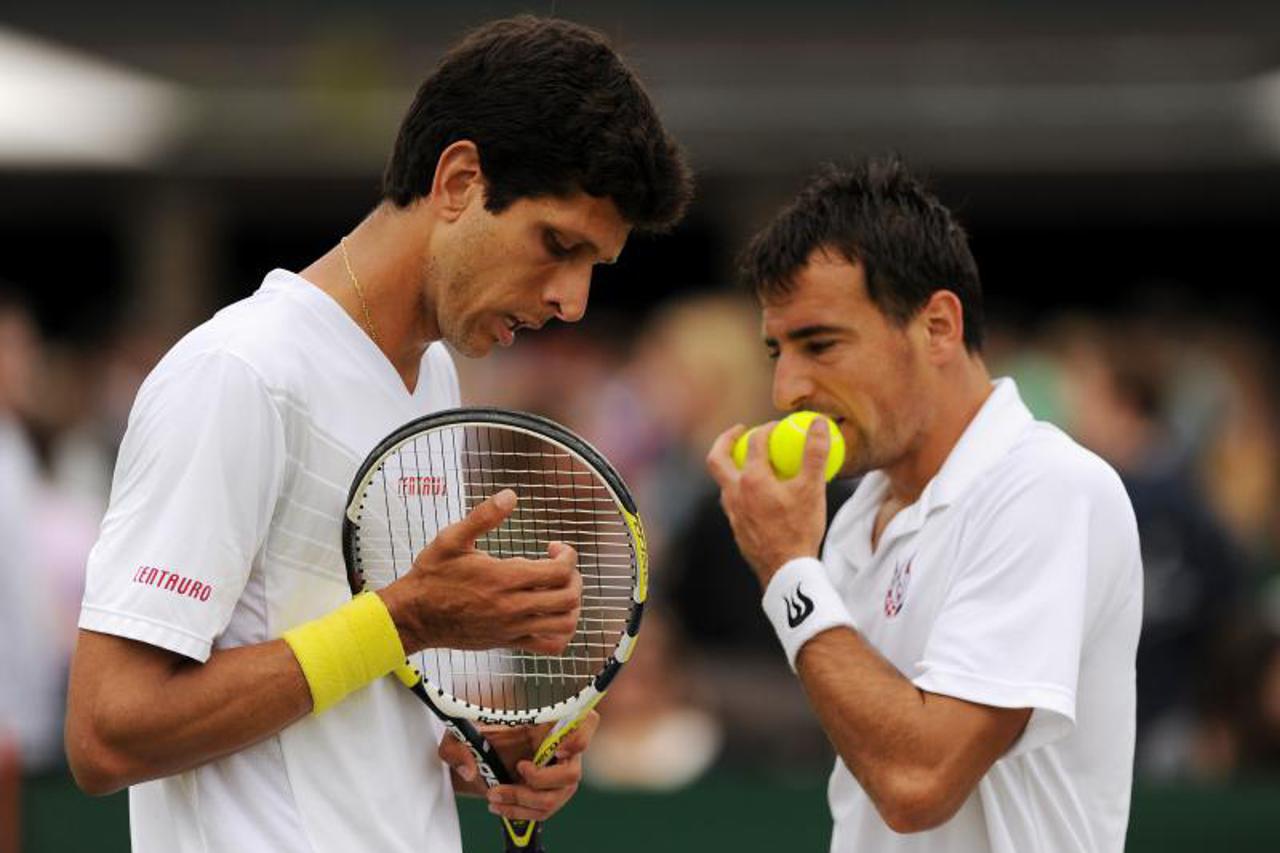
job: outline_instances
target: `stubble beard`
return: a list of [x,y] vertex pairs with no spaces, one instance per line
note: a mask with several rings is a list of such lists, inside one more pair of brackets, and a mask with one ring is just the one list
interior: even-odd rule
[[854,442],[847,442],[847,452],[852,461],[852,466],[848,468],[850,477],[860,477],[870,472],[884,467],[892,462],[891,456],[874,440],[863,426],[855,425],[856,437]]
[[[469,358],[478,358],[488,354],[492,345],[477,341],[478,336],[475,324],[479,317],[466,317],[461,309],[455,306],[467,304],[466,296],[472,288],[473,278],[467,269],[445,269],[436,258],[428,257],[424,265],[424,282],[433,282],[436,295],[434,314],[440,337],[458,353]],[[431,311],[427,295],[427,289],[424,285],[423,297],[424,311]]]
[[854,460],[853,476],[860,476],[875,470],[886,469],[896,464],[909,454],[916,440],[913,436],[920,432],[913,413],[887,408],[881,408],[874,435],[865,425],[855,423],[856,447],[847,448],[847,452]]

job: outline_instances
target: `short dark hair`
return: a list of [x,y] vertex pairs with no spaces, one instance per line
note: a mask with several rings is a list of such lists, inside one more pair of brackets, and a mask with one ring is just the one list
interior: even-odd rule
[[678,146],[663,127],[643,86],[600,32],[566,21],[524,15],[487,24],[473,31],[444,55],[434,72],[424,81],[403,121],[383,181],[383,197],[402,207],[429,193],[440,155],[452,143],[468,139],[476,144],[486,182],[486,209],[498,214],[519,198],[569,195],[579,190],[592,196],[612,198],[625,220],[642,231],[664,231],[678,223],[692,195],[692,175]]
[[740,257],[740,275],[762,301],[782,299],[792,290],[795,275],[806,265],[815,249],[830,249],[863,266],[868,296],[882,313],[901,325],[915,315],[938,289],[954,292],[962,305],[966,350],[980,352],[983,341],[983,315],[980,277],[964,231],[948,209],[910,173],[898,157],[862,159],[846,167],[828,165],[812,178],[796,199],[753,239]]

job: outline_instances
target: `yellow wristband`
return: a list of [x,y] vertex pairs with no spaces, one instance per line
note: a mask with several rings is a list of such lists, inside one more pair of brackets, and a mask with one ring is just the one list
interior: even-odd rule
[[282,637],[293,651],[301,667],[313,697],[313,713],[318,714],[340,701],[350,693],[389,673],[404,663],[405,655],[398,632],[382,599],[374,593],[361,593],[350,602],[325,616],[286,631]]

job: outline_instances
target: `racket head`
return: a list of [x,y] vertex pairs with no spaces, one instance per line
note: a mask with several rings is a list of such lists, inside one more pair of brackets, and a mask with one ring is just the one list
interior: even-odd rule
[[585,440],[547,418],[499,409],[461,408],[434,413],[406,424],[378,444],[361,465],[349,492],[343,527],[343,552],[352,593],[382,588],[405,574],[438,531],[458,520],[480,502],[503,488],[513,488],[519,499],[515,511],[499,527],[477,541],[476,547],[496,557],[545,558],[550,541],[566,542],[577,550],[584,591],[579,622],[568,648],[561,655],[541,655],[509,648],[477,652],[430,648],[408,656],[429,702],[446,715],[491,724],[523,725],[559,720],[593,703],[631,655],[648,588],[647,550],[642,526],[630,491],[610,463]]

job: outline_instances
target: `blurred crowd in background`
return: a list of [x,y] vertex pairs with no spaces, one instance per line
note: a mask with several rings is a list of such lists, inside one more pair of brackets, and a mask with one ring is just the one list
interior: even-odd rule
[[[1280,397],[1272,341],[1245,330],[1156,304],[1125,314],[1052,314],[1032,328],[993,324],[986,356],[995,375],[1013,375],[1032,409],[1102,456],[1122,475],[1138,516],[1146,575],[1144,627],[1139,657],[1139,778],[1217,780],[1280,769]],[[581,326],[556,326],[482,360],[458,359],[465,403],[535,411],[559,420],[595,442],[633,486],[650,532],[655,597],[634,664],[612,693],[588,767],[592,783],[673,790],[714,766],[779,773],[823,773],[831,755],[759,609],[757,584],[738,556],[702,460],[714,436],[729,425],[770,420],[770,365],[761,341],[754,299],[728,288],[672,299],[640,322],[604,311]],[[0,523],[0,647],[23,652],[0,657],[0,715],[28,773],[58,768],[66,664],[74,637],[86,557],[108,498],[112,468],[134,394],[167,343],[158,337],[126,333],[91,351],[47,340],[14,290],[0,301]],[[836,482],[829,493],[830,512],[850,493],[855,483]]]
[[[834,756],[759,607],[760,591],[737,552],[702,459],[723,428],[772,419],[771,374],[753,298],[731,286],[733,254],[820,162],[891,150],[902,154],[969,228],[987,292],[987,361],[994,375],[1013,375],[1031,409],[1104,457],[1121,474],[1137,513],[1145,566],[1145,619],[1138,660],[1138,782],[1204,793],[1199,784],[1280,778],[1280,360],[1267,311],[1280,213],[1280,4],[1243,0],[1046,4],[769,0],[423,3],[418,0],[188,4],[143,0],[126,8],[80,0],[11,4],[0,15],[0,853],[18,849],[18,791],[23,774],[53,779],[75,798],[50,821],[74,824],[87,802],[66,779],[61,740],[67,662],[74,641],[86,559],[107,502],[116,454],[138,386],[175,339],[223,305],[247,295],[273,265],[300,269],[335,243],[373,205],[389,143],[415,88],[448,43],[481,21],[522,11],[559,14],[606,31],[631,59],[697,171],[698,195],[688,220],[668,236],[632,239],[617,266],[600,270],[585,321],[521,335],[515,346],[481,360],[458,359],[464,403],[541,412],[578,431],[614,461],[635,492],[651,538],[653,599],[634,659],[610,692],[587,765],[589,783],[615,790],[676,791],[722,772],[768,784],[824,779]],[[1172,805],[1229,834],[1241,814]],[[827,490],[830,515],[857,484],[839,480]],[[1272,839],[1275,813],[1269,802],[1254,815]]]

